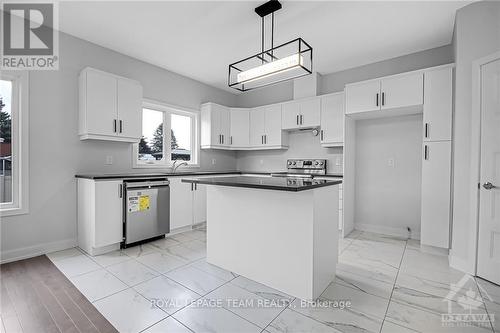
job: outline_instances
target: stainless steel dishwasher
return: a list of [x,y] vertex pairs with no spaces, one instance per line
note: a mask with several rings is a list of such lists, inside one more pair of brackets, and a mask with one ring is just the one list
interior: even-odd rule
[[147,179],[128,180],[124,182],[125,189],[124,204],[124,217],[125,215],[124,231],[125,239],[123,243],[123,247],[163,237],[170,232],[170,193],[169,182],[167,178],[153,178]]

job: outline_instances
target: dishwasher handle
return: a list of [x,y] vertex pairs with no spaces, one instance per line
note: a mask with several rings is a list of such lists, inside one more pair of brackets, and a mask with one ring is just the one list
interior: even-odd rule
[[163,181],[154,181],[134,182],[126,182],[125,184],[127,189],[147,188],[151,188],[164,187],[169,186],[170,182],[167,180]]

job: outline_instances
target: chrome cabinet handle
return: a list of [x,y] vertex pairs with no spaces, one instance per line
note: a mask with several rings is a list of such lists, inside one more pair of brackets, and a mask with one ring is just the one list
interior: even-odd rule
[[233,142],[233,138],[234,137],[230,136],[230,143],[232,146]]
[[498,187],[494,185],[490,182],[486,182],[488,183],[484,183],[483,186],[485,189],[490,190]]
[[297,115],[296,118],[296,124],[299,125],[299,115]]
[[121,120],[119,120],[119,132],[122,133],[123,131],[123,121]]
[[427,138],[429,137],[429,124],[427,123],[425,123],[425,130],[424,137]]
[[379,93],[377,93],[376,96],[376,106],[379,106]]
[[116,134],[117,130],[117,121],[115,118],[113,121],[113,130]]
[[426,144],[424,147],[424,159],[427,160],[428,160],[428,147]]
[[385,92],[382,92],[382,106],[386,105],[385,104]]
[[123,184],[119,184],[119,198],[122,198],[123,196]]
[[224,135],[221,135],[222,139],[222,144],[224,144]]
[[320,137],[321,141],[323,141],[324,133],[323,135],[324,131],[322,129],[320,132]]
[[267,135],[264,135],[264,144],[267,144]]
[[303,116],[301,113],[300,118],[300,125],[304,124],[303,123]]

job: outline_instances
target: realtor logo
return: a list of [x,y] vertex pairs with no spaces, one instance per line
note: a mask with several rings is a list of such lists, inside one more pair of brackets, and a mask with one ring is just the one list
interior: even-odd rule
[[472,326],[481,327],[490,327],[490,322],[493,323],[495,319],[493,314],[489,314],[484,307],[484,299],[492,301],[491,298],[481,285],[477,284],[472,276],[465,275],[457,284],[451,284],[451,290],[443,301],[448,303],[448,313],[441,313],[442,325],[448,327],[468,327]]
[[1,69],[6,70],[53,70],[58,69],[58,40],[57,25],[58,21],[56,3],[2,3],[2,18]]

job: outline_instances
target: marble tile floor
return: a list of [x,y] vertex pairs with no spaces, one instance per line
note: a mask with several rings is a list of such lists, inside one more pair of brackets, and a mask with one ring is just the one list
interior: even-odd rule
[[[96,257],[90,257],[75,248],[47,255],[53,262],[119,332],[233,332],[377,332],[381,333],[430,332],[500,332],[500,287],[486,281],[465,275],[449,267],[447,257],[421,252],[417,241],[358,231],[339,241],[339,261],[336,278],[314,303],[301,300],[210,264],[206,263],[206,231],[197,229],[143,245]],[[443,318],[465,319],[459,322],[443,322]],[[444,316],[450,312],[454,314],[468,314],[468,316]]]

